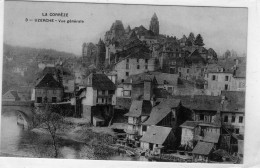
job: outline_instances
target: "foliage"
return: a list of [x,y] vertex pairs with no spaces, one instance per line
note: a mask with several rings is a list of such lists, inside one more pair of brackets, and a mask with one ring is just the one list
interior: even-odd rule
[[194,42],[195,45],[200,46],[204,46],[203,39],[201,35],[199,33],[196,37],[195,41]]
[[193,32],[192,31],[189,35],[188,40],[192,42],[195,40],[195,37]]
[[54,108],[48,104],[44,104],[43,108],[39,110],[35,113],[34,122],[35,127],[37,128],[41,128],[47,131],[51,136],[52,140],[52,144],[55,151],[54,157],[57,158],[58,156],[57,136],[57,131],[62,128],[63,118],[60,114],[56,113]]

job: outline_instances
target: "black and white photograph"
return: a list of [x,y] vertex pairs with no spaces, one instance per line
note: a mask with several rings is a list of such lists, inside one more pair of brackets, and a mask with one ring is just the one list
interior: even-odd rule
[[4,1],[2,77],[1,122],[1,138],[0,157],[94,160],[191,163],[228,164],[244,164],[244,140],[246,132],[246,108],[248,45],[248,7],[238,7],[132,4],[77,2],[23,1]]

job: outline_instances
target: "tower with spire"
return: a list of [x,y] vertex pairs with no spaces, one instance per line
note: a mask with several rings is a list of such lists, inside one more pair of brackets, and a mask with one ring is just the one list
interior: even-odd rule
[[159,23],[158,18],[156,14],[155,12],[151,19],[150,24],[150,28],[149,29],[154,32],[155,35],[159,35]]

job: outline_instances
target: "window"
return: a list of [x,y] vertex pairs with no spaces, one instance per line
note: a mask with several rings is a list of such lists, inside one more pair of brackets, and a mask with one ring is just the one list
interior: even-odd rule
[[228,84],[225,84],[225,88],[224,88],[227,92],[228,88]]
[[126,76],[129,76],[129,72],[126,72]]
[[137,63],[139,63],[139,59],[137,59]]
[[110,95],[115,93],[115,91],[113,90],[109,90],[109,93]]
[[212,75],[212,80],[215,81],[216,80],[216,76],[214,75]]
[[189,69],[187,69],[187,73],[189,73]]
[[204,115],[202,114],[199,115],[199,120],[204,120]]
[[105,90],[102,90],[102,95],[105,95]]
[[239,128],[236,128],[235,131],[236,134],[239,134]]
[[232,118],[231,122],[234,123],[235,121],[235,116],[232,116]]
[[42,103],[42,97],[37,97],[37,103]]
[[137,65],[137,69],[140,69],[140,65]]
[[148,69],[148,65],[145,65],[145,69]]
[[229,77],[230,76],[225,76],[225,81],[228,81]]
[[57,102],[57,98],[56,97],[52,97],[52,101],[53,103]]
[[239,123],[243,123],[243,117],[241,115],[239,118]]
[[126,62],[129,63],[129,59],[126,59]]
[[228,116],[224,116],[224,122],[228,122]]
[[126,67],[126,69],[129,69],[129,64],[127,62]]
[[142,131],[147,131],[147,126],[143,125],[142,127]]
[[145,63],[148,63],[148,59],[145,59]]
[[102,103],[104,103],[104,99],[102,97]]
[[131,91],[129,90],[124,90],[123,92],[123,96],[128,97],[132,96],[131,95]]

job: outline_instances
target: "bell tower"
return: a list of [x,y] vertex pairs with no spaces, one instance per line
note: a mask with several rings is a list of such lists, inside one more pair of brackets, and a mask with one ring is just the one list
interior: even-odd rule
[[154,32],[155,35],[159,35],[159,23],[158,18],[156,14],[155,12],[151,19],[150,24],[150,28],[149,29]]

